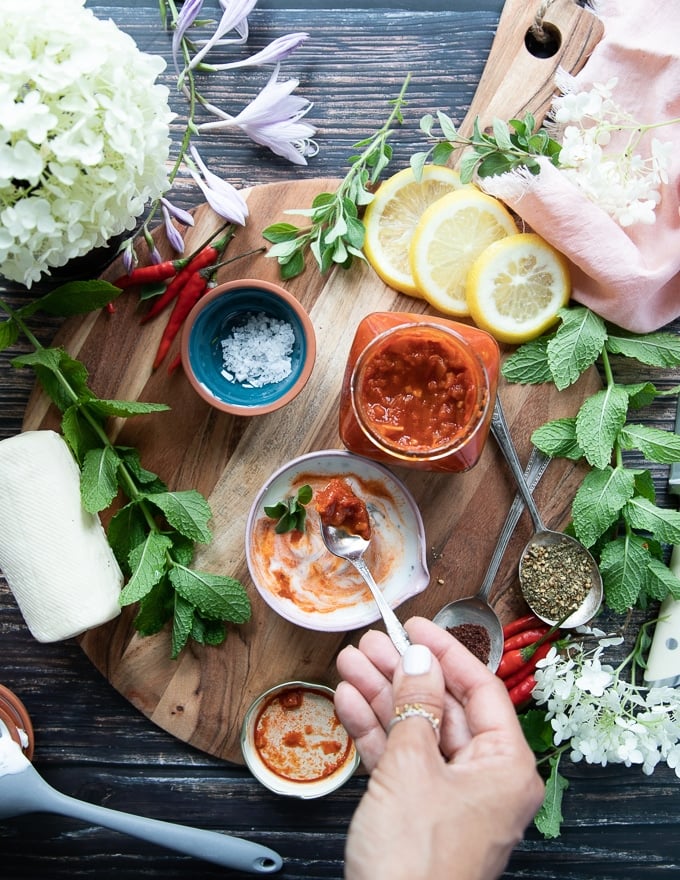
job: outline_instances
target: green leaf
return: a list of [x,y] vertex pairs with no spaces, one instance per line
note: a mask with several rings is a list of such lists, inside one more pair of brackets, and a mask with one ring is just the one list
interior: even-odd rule
[[233,578],[193,570],[177,565],[170,570],[170,579],[177,593],[200,610],[201,614],[209,619],[242,623],[250,619],[251,609],[250,602],[243,585]]
[[304,257],[302,252],[298,249],[286,262],[281,264],[280,274],[283,280],[288,280],[301,274],[304,269]]
[[118,417],[122,418],[159,412],[169,411],[171,407],[162,403],[152,403],[140,401],[108,400],[104,399],[94,399],[87,402],[88,408],[99,415],[105,417]]
[[171,655],[172,659],[176,659],[186,645],[192,632],[194,620],[195,609],[194,605],[186,600],[181,596],[177,595],[175,601],[172,632],[172,642]]
[[546,784],[544,800],[535,817],[534,822],[539,832],[547,839],[553,839],[559,837],[563,819],[562,808],[563,795],[569,786],[568,782],[559,772],[559,756],[549,758],[550,772]]
[[86,510],[91,513],[96,513],[110,506],[118,490],[118,469],[120,461],[116,452],[111,446],[90,449],[85,455],[81,471],[81,481],[80,488],[83,505]]
[[680,599],[680,580],[667,566],[657,559],[651,559],[649,563],[649,580],[648,589],[652,598],[661,601],[669,594],[675,599]]
[[212,515],[209,505],[205,498],[196,490],[186,490],[184,491],[156,493],[146,495],[147,499],[162,511],[170,525],[183,535],[192,540],[206,543],[210,541],[212,534],[208,527],[208,523]]
[[268,241],[272,243],[276,243],[288,241],[295,239],[299,231],[298,227],[288,223],[282,222],[270,225],[262,231],[262,236]]
[[635,486],[635,493],[647,499],[654,503],[656,496],[656,492],[653,478],[649,470],[634,470]]
[[585,477],[574,498],[572,505],[573,525],[576,537],[589,548],[617,521],[624,506],[633,496],[635,489],[635,481],[633,471],[620,467],[613,468],[608,466],[603,469],[592,469]]
[[168,620],[172,617],[174,610],[175,593],[170,585],[168,578],[164,577],[140,602],[134,621],[134,625],[139,634],[143,636],[149,636],[160,632]]
[[128,577],[132,571],[129,560],[133,549],[144,542],[148,526],[138,502],[130,502],[115,513],[110,520],[107,533],[108,541],[124,574]]
[[101,438],[87,419],[83,415],[79,405],[74,405],[64,411],[61,422],[61,429],[64,437],[80,466],[88,451],[101,446]]
[[553,731],[549,721],[546,720],[545,712],[537,709],[531,709],[517,715],[525,737],[530,747],[534,753],[540,754],[550,750],[553,745]]
[[541,426],[532,433],[531,438],[533,445],[551,457],[562,457],[574,460],[578,460],[583,457],[583,452],[576,439],[576,418],[563,418],[548,422]]
[[492,124],[493,134],[499,149],[504,150],[512,150],[513,146],[512,142],[510,139],[510,131],[507,123],[501,119],[497,118],[493,118]]
[[602,350],[607,336],[605,322],[585,307],[563,308],[558,313],[562,323],[548,344],[547,351],[548,362],[555,385],[560,391],[575,383],[582,373],[596,361]]
[[652,403],[659,393],[658,389],[650,382],[643,382],[635,384],[621,384],[628,395],[629,399],[629,407],[635,409],[640,409]]
[[0,350],[3,350],[13,345],[17,340],[19,336],[19,329],[15,322],[10,319],[0,324]]
[[524,384],[542,384],[553,380],[548,361],[547,352],[548,342],[551,337],[543,336],[522,345],[504,361],[501,372],[503,376],[510,382]]
[[429,113],[421,117],[419,123],[419,127],[422,132],[426,135],[430,135],[432,131],[434,123],[434,116]]
[[150,532],[142,543],[130,551],[129,564],[132,576],[121,592],[120,605],[125,606],[141,600],[157,585],[166,574],[168,563],[167,554],[172,546],[172,542],[168,537],[157,532]]
[[638,449],[646,459],[653,462],[666,464],[680,461],[680,437],[673,432],[663,430],[640,424],[626,424],[619,434],[619,442],[622,448],[627,450]]
[[28,366],[33,368],[43,388],[52,401],[63,411],[76,402],[94,398],[87,386],[88,372],[82,363],[71,358],[63,348],[42,348],[15,358],[12,362],[13,366]]
[[671,509],[661,508],[644,498],[635,495],[626,505],[623,511],[624,518],[632,528],[648,532],[659,541],[669,544],[680,543],[680,512]]
[[432,164],[437,165],[445,165],[449,159],[455,148],[450,144],[446,142],[440,142],[434,146],[431,155]]
[[167,487],[156,474],[142,466],[139,452],[135,448],[129,447],[117,446],[116,449],[120,458],[136,481],[150,491],[149,487],[154,486],[153,491],[161,492],[167,491]]
[[441,111],[437,111],[437,118],[444,137],[450,141],[454,141],[457,139],[458,135],[457,129],[450,116]]
[[634,606],[640,593],[645,587],[651,557],[643,539],[635,534],[627,534],[605,544],[600,551],[599,567],[602,575],[606,604],[615,612],[624,613]]
[[54,289],[33,304],[37,310],[64,317],[89,312],[103,307],[117,298],[122,293],[121,289],[106,281],[100,280],[70,282]]
[[583,451],[586,458],[593,467],[604,468],[611,460],[614,446],[617,441],[619,433],[625,422],[628,408],[628,395],[619,385],[611,385],[588,398],[582,405],[576,418],[576,438]]
[[643,335],[627,334],[618,329],[611,332],[607,341],[607,350],[612,353],[619,354],[635,359],[647,365],[665,367],[672,367],[680,365],[680,338],[677,334],[665,332],[651,333]]
[[476,171],[479,160],[473,151],[466,151],[462,156],[458,164],[458,169],[461,181],[464,184],[470,183],[473,179]]

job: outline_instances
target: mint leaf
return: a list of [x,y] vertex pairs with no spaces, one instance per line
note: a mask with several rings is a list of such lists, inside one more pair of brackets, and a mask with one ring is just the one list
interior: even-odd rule
[[650,598],[661,601],[670,593],[674,599],[680,599],[680,579],[665,565],[657,559],[652,558],[649,563],[649,575],[647,587]]
[[91,410],[104,417],[118,417],[125,418],[138,415],[142,415],[157,412],[169,411],[170,408],[167,404],[136,401],[110,400],[96,399],[88,402],[88,406]]
[[87,419],[83,417],[80,406],[75,404],[64,411],[61,423],[61,429],[65,439],[75,456],[77,460],[81,464],[87,452],[101,445],[101,438]]
[[142,636],[149,636],[158,633],[172,616],[174,609],[174,603],[176,596],[170,585],[167,577],[163,577],[161,581],[145,596],[140,601],[138,611],[134,620],[135,629]]
[[207,618],[220,621],[227,620],[236,623],[243,623],[250,618],[251,609],[250,602],[243,586],[233,578],[191,570],[182,566],[174,566],[169,573],[170,579],[177,593],[198,608],[201,614]]
[[84,456],[81,473],[81,498],[85,509],[91,513],[96,513],[110,506],[118,491],[118,469],[120,461],[114,449],[110,445],[89,450]]
[[548,340],[553,337],[542,336],[522,345],[504,361],[501,370],[503,376],[510,382],[522,384],[539,384],[552,381],[552,374],[548,363],[547,352]]
[[623,449],[638,449],[646,459],[653,462],[666,464],[680,461],[680,437],[673,432],[658,429],[640,424],[626,424],[619,434],[619,443]]
[[650,382],[645,382],[634,384],[626,384],[622,386],[628,395],[629,399],[629,407],[635,409],[639,409],[649,405],[658,396],[659,390]]
[[160,492],[167,491],[167,486],[161,481],[157,475],[142,466],[139,453],[136,449],[129,447],[116,446],[116,450],[119,456],[136,480],[147,488],[152,485],[155,487],[154,491]]
[[665,367],[672,367],[680,365],[680,339],[677,334],[665,332],[653,333],[642,335],[628,334],[618,329],[609,334],[606,347],[609,352],[633,358],[646,365]]
[[559,756],[549,758],[550,774],[546,782],[546,786],[544,800],[534,819],[535,826],[546,839],[553,839],[560,836],[561,824],[563,820],[562,807],[563,795],[569,786],[568,782],[559,772]]
[[615,612],[624,613],[634,606],[641,591],[645,589],[648,569],[651,557],[643,539],[634,534],[627,534],[608,543],[601,549],[599,565],[603,581],[606,603]]
[[184,536],[192,540],[207,543],[213,537],[207,525],[212,515],[210,508],[205,498],[195,490],[156,493],[147,495],[147,499],[163,512],[169,524]]
[[116,512],[110,520],[107,535],[109,543],[124,574],[129,576],[131,572],[129,560],[133,549],[144,542],[147,529],[146,521],[138,503],[131,502]]
[[553,745],[553,731],[551,725],[546,719],[545,712],[537,709],[531,709],[518,715],[518,719],[522,728],[525,737],[530,747],[534,753],[542,753],[550,750]]
[[563,418],[548,422],[534,431],[531,437],[533,445],[546,454],[552,457],[564,457],[573,460],[578,460],[583,457],[583,451],[576,440],[576,418]]
[[593,469],[585,477],[574,498],[572,505],[573,526],[577,538],[587,547],[591,547],[604,533],[609,527],[617,521],[624,506],[633,496],[635,488],[635,478],[632,472],[620,467],[613,468],[609,466],[603,469]]
[[562,308],[558,313],[562,323],[547,346],[547,359],[554,383],[558,389],[562,390],[575,383],[582,373],[595,363],[603,348],[607,335],[606,327],[603,320],[585,307]]
[[172,546],[172,542],[168,537],[157,532],[150,532],[142,543],[133,549],[130,554],[129,561],[132,576],[121,592],[120,605],[125,606],[131,604],[143,598],[159,583],[165,574],[168,562],[167,554]]
[[657,539],[665,543],[672,544],[680,543],[680,512],[673,510],[658,507],[647,499],[636,496],[627,503],[623,511],[624,518],[631,527],[650,533]]
[[635,494],[642,496],[652,502],[654,502],[656,497],[656,492],[653,478],[649,470],[633,470],[635,482]]
[[0,324],[0,350],[3,350],[13,345],[17,340],[19,336],[19,327],[11,320],[6,320]]
[[595,467],[604,468],[611,460],[613,451],[618,435],[626,420],[628,403],[628,396],[618,385],[612,385],[588,398],[582,405],[576,418],[576,438],[590,464]]
[[195,609],[194,605],[186,600],[182,596],[177,595],[175,601],[172,631],[171,650],[171,655],[172,659],[176,659],[185,646],[192,632],[194,620]]

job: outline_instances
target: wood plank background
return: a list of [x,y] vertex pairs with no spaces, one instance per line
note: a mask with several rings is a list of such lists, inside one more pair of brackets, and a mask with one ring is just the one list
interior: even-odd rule
[[[321,803],[292,802],[266,793],[244,769],[203,754],[159,729],[108,684],[75,642],[44,646],[32,640],[4,584],[0,586],[0,681],[21,696],[31,713],[36,732],[35,766],[56,787],[77,797],[145,815],[240,834],[276,847],[286,861],[282,878],[341,878],[346,826],[366,783],[358,778]],[[413,72],[406,126],[394,134],[395,167],[404,166],[411,152],[422,147],[415,120],[423,113],[442,108],[461,121],[475,92],[496,28],[501,3],[490,0],[402,0],[388,6],[381,0],[350,0],[341,5],[331,0],[266,0],[251,17],[251,47],[259,47],[276,35],[295,30],[309,31],[311,39],[283,70],[300,79],[300,92],[316,102],[310,118],[319,126],[320,153],[306,168],[294,169],[296,179],[341,176],[353,143],[374,129],[384,115],[385,101],[397,94],[406,70]],[[649,778],[633,767],[595,768],[567,763],[564,769],[570,783],[565,800],[562,838],[547,842],[531,829],[512,857],[504,880],[640,880],[657,875],[680,876],[680,788],[674,772],[661,767]],[[29,878],[180,879],[200,873],[207,880],[230,873],[98,828],[53,816],[28,816],[0,822],[0,874],[10,880]],[[202,154],[215,170],[243,187],[291,178],[292,166],[237,138],[223,138],[203,145]],[[158,26],[156,0],[116,0],[110,5],[87,3],[98,15],[115,19],[145,50],[169,56],[169,38]],[[0,438],[19,432],[32,385],[31,373],[12,369],[5,353],[0,358]],[[240,76],[223,80],[221,100],[240,107],[254,91],[256,77]],[[674,400],[659,399],[639,414],[646,423],[670,430],[674,421]],[[652,468],[660,503],[673,505],[666,492],[667,468]],[[177,186],[178,201],[189,207],[196,205],[196,190],[184,181]],[[50,342],[59,322],[46,320],[37,328],[41,341]],[[13,303],[26,301],[26,293],[7,285],[1,294]],[[680,377],[664,371],[656,374],[657,384],[671,388]],[[86,278],[100,272],[102,255],[94,265],[81,269]],[[46,284],[34,287],[31,295],[50,289]],[[182,124],[179,118],[173,128],[177,137]]]

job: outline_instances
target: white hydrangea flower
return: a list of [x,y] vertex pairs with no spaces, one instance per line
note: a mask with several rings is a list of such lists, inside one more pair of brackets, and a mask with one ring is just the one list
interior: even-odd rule
[[611,97],[618,82],[615,78],[604,84],[596,84],[588,91],[574,91],[575,80],[563,76],[558,82],[564,93],[553,99],[551,113],[558,130],[553,133],[561,143],[559,166],[572,183],[623,227],[638,223],[653,224],[656,218],[655,210],[661,199],[660,187],[668,182],[668,170],[674,143],[652,138],[649,155],[643,156],[637,149],[645,133],[658,126],[640,124]]
[[0,274],[29,287],[46,272],[105,244],[111,238],[132,228],[148,202],[159,197],[169,187],[166,168],[170,147],[168,89],[155,81],[166,65],[160,57],[141,53],[130,36],[121,32],[112,21],[101,21],[83,7],[84,0],[24,0],[19,4],[0,4],[0,68],[3,72],[0,88]]
[[544,707],[553,732],[553,742],[556,747],[567,744],[572,760],[595,764],[620,763],[640,766],[644,773],[651,774],[658,763],[663,760],[680,776],[680,694],[677,689],[666,687],[639,687],[621,677],[621,667],[615,668],[601,662],[601,656],[610,645],[620,643],[621,639],[596,631],[598,641],[595,648],[587,650],[582,642],[571,643],[562,653],[553,650],[537,664],[533,696],[537,704]]

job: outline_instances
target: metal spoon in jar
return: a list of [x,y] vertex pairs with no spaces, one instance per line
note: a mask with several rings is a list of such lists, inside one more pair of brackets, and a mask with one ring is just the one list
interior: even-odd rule
[[[540,516],[524,476],[501,404],[497,397],[492,416],[491,430],[511,470],[531,516],[535,533],[524,549],[519,562],[519,577],[523,595],[532,611],[542,620],[551,625],[559,624],[561,628],[573,628],[586,623],[594,617],[602,602],[603,586],[600,571],[593,557],[580,541],[564,533],[547,529]],[[567,616],[563,612],[570,610],[556,605],[556,615],[547,613],[541,602],[537,608],[537,601],[528,596],[527,584],[535,554],[548,556],[564,552],[571,555],[577,564],[587,571],[590,588],[575,610]],[[559,602],[561,597],[553,591],[554,602]]]
[[362,557],[371,542],[357,534],[351,533],[343,528],[327,524],[321,519],[321,535],[328,550],[333,554],[350,562],[363,578],[369,587],[383,619],[387,633],[400,654],[403,654],[411,643],[404,628],[389,605]]
[[[475,596],[462,598],[446,604],[433,619],[433,622],[446,629],[466,624],[478,625],[484,627],[489,635],[490,642],[487,666],[495,673],[502,657],[504,640],[502,625],[496,613],[488,601],[490,591],[511,537],[525,506],[523,495],[519,491],[512,502],[481,586]],[[524,476],[532,491],[538,483],[551,459],[534,447],[531,453]]]

